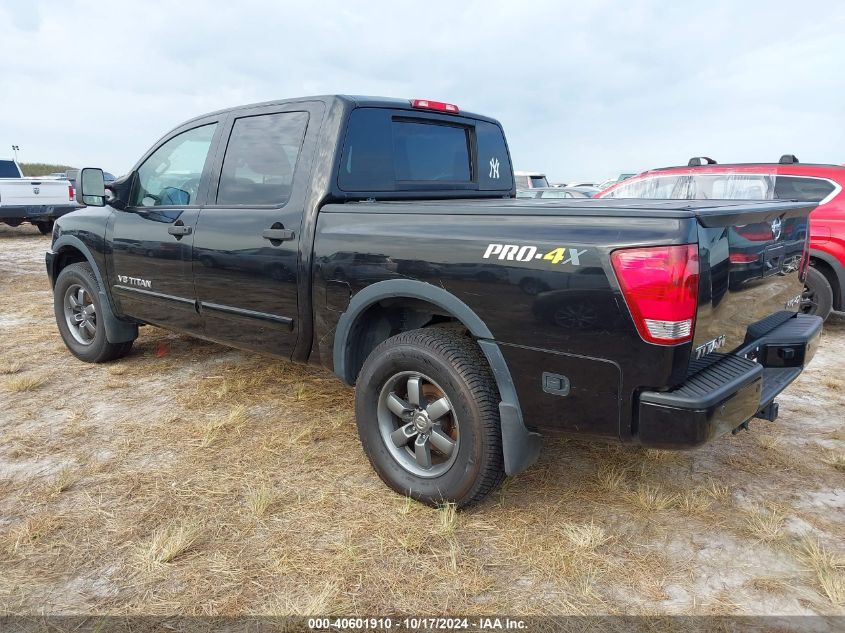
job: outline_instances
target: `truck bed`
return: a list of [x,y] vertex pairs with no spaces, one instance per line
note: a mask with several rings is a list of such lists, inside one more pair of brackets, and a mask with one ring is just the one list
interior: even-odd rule
[[582,216],[629,217],[633,215],[658,218],[689,218],[698,217],[704,225],[709,226],[720,218],[744,219],[760,213],[774,213],[772,205],[776,204],[777,213],[802,210],[808,208],[808,203],[802,202],[715,200],[658,200],[636,199],[537,199],[510,198],[489,200],[373,201],[325,205],[320,213],[348,212],[347,204],[366,205],[367,213],[398,213],[410,208],[415,213],[438,215],[501,215]]

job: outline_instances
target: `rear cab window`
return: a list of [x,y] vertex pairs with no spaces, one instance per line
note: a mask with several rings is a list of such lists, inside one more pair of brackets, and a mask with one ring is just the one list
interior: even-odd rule
[[20,178],[21,176],[19,172],[17,167],[13,161],[9,160],[0,160],[0,178]]
[[499,126],[491,122],[456,116],[439,116],[411,111],[382,108],[357,108],[351,112],[340,158],[337,184],[342,192],[370,192],[374,193],[444,191],[510,192],[513,187],[513,177],[504,136]]

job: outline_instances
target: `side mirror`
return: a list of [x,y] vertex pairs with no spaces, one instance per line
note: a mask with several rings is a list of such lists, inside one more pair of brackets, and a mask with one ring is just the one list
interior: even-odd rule
[[102,169],[96,168],[84,168],[79,171],[77,178],[76,197],[77,202],[86,206],[91,206],[102,207],[106,205],[104,175]]

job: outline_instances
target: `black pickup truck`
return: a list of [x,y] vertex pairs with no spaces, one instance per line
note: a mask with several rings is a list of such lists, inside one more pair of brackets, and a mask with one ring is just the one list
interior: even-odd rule
[[356,414],[361,443],[376,471],[392,489],[430,503],[473,503],[537,459],[541,434],[565,433],[650,447],[688,449],[745,426],[753,418],[776,419],[776,398],[812,358],[821,335],[821,318],[797,313],[806,269],[809,204],[784,201],[517,200],[509,151],[499,122],[437,101],[331,96],[279,101],[221,111],[193,119],[162,137],[127,175],[105,188],[100,169],[84,169],[78,180],[78,200],[88,207],[58,220],[46,261],[59,329],[69,351],[86,362],[101,362],[128,354],[141,324],[151,324],[282,358],[322,365],[356,388]]

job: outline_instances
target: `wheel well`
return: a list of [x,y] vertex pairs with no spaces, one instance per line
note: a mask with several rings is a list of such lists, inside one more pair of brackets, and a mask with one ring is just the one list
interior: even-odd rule
[[70,246],[64,246],[57,254],[54,264],[53,278],[55,280],[64,268],[74,263],[87,262],[87,258],[77,248]]
[[842,310],[842,303],[841,288],[835,271],[832,266],[822,259],[811,257],[810,260],[812,266],[825,276],[832,289],[833,295],[833,308],[836,310]]
[[362,312],[353,325],[348,336],[346,371],[346,378],[350,383],[354,383],[366,359],[375,347],[389,338],[405,331],[434,326],[453,328],[463,332],[469,331],[459,320],[441,307],[423,300],[408,298],[392,298],[378,301]]

